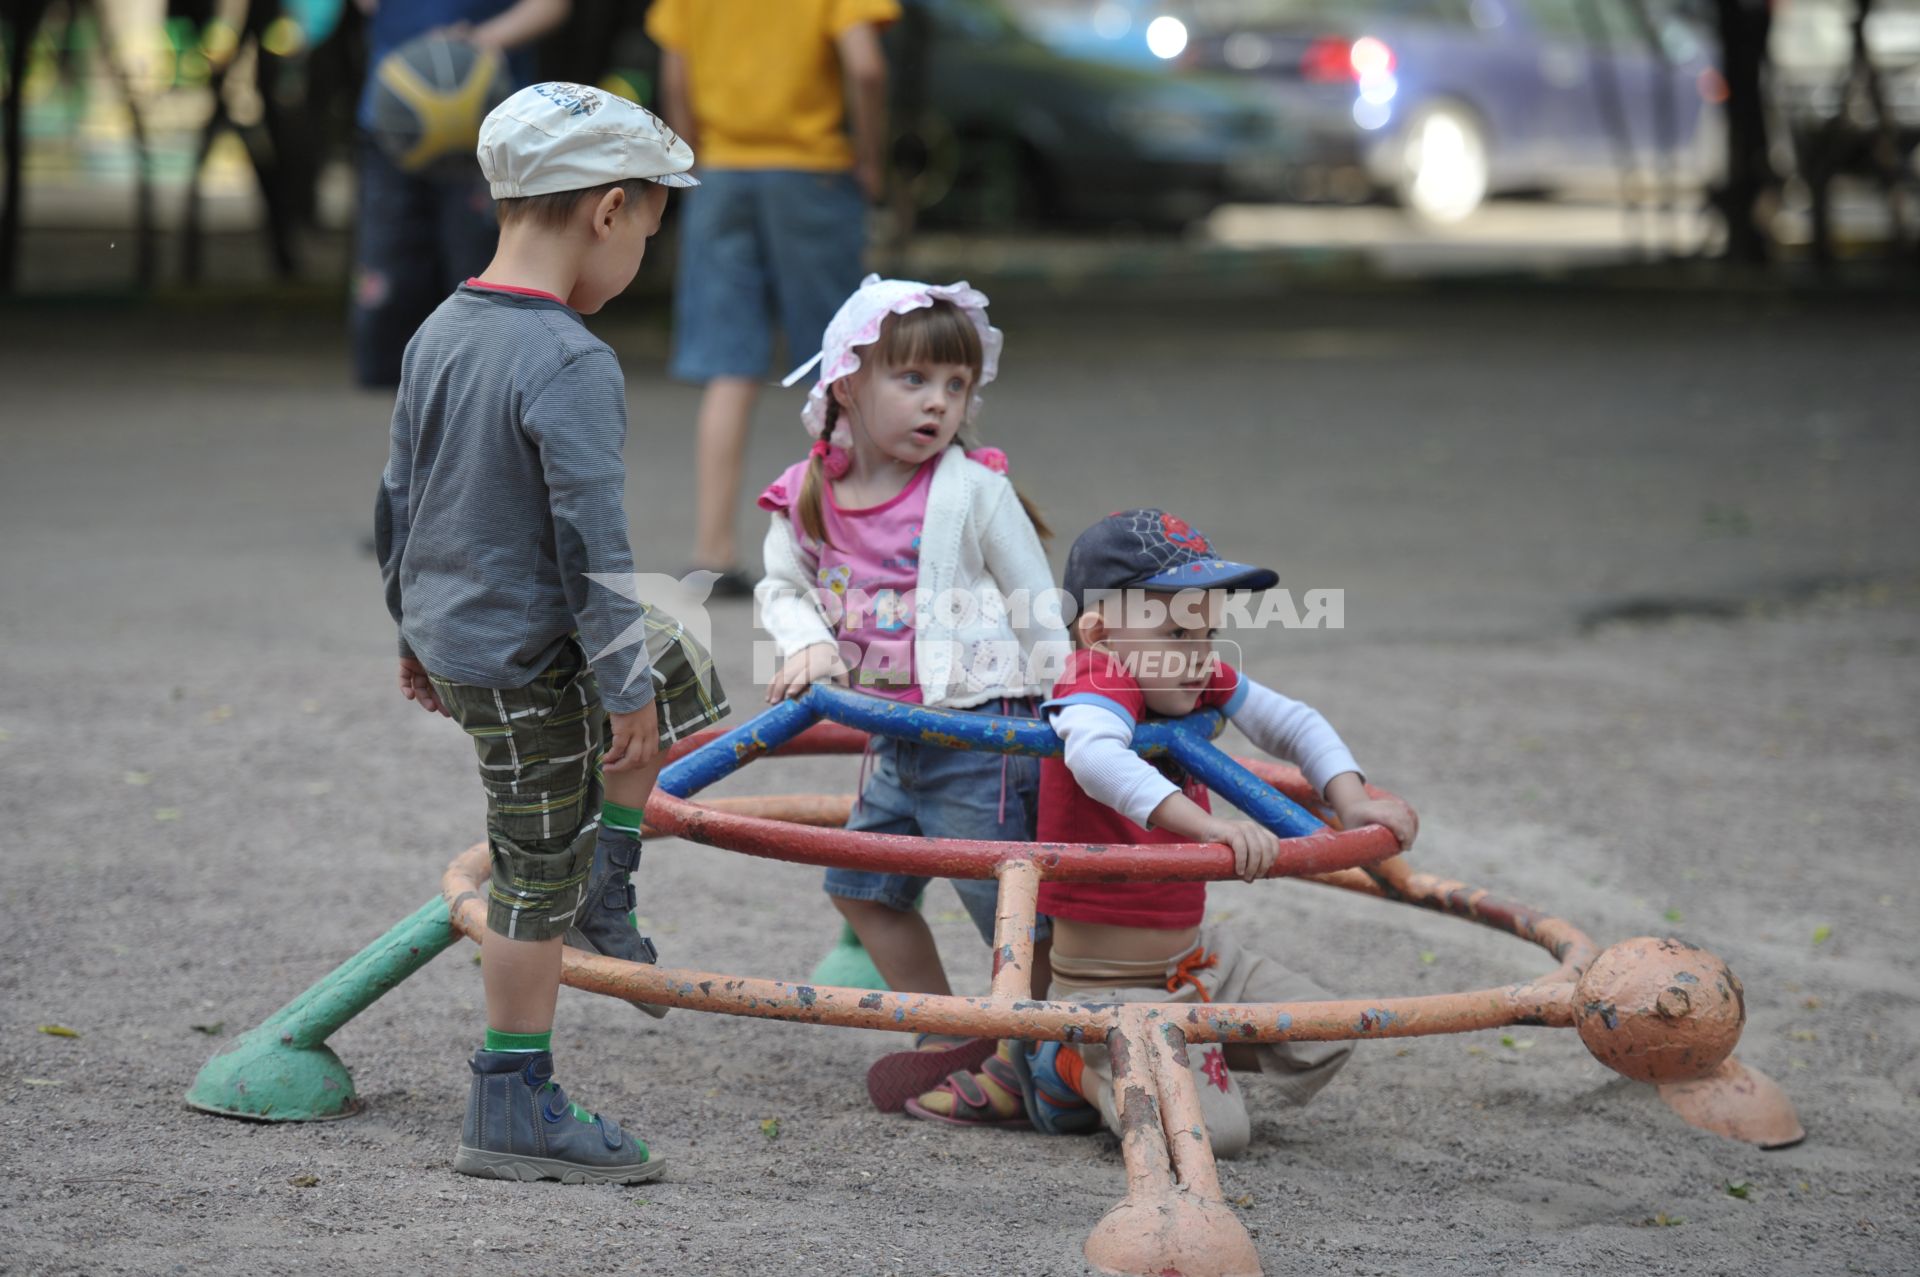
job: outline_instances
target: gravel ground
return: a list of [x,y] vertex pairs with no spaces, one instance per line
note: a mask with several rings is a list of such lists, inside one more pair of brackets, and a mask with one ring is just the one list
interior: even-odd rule
[[[1739,1054],[1788,1088],[1810,1135],[1795,1149],[1766,1153],[1693,1130],[1562,1032],[1535,1029],[1370,1045],[1308,1111],[1281,1113],[1254,1080],[1255,1148],[1222,1176],[1271,1273],[1895,1273],[1920,1271],[1914,821],[1920,762],[1920,546],[1913,309],[1885,303],[1463,290],[1234,302],[1009,296],[995,309],[1010,348],[983,430],[1067,536],[1108,509],[1150,501],[1187,513],[1235,556],[1274,562],[1290,588],[1344,588],[1346,629],[1246,635],[1246,667],[1327,712],[1380,781],[1421,809],[1420,865],[1566,916],[1602,942],[1675,932],[1724,956],[1745,982],[1750,1019]],[[294,1272],[1075,1274],[1086,1232],[1123,1189],[1116,1141],[933,1129],[869,1110],[860,1077],[891,1036],[677,1012],[659,1025],[620,1005],[563,990],[557,1048],[575,1094],[637,1127],[674,1162],[666,1181],[636,1189],[501,1185],[451,1173],[481,995],[470,945],[453,948],[333,1037],[369,1107],[354,1120],[301,1127],[240,1124],[186,1110],[180,1097],[204,1059],[433,894],[442,865],[481,832],[466,740],[391,694],[391,633],[362,537],[385,447],[383,400],[342,388],[344,357],[330,314],[59,309],[0,313],[0,651],[0,805],[8,871],[0,888],[0,1272],[248,1274]],[[1541,953],[1467,924],[1301,884],[1216,887],[1213,918],[1349,994],[1466,990],[1546,970]],[[649,848],[641,910],[671,963],[784,978],[805,975],[837,930],[811,871],[665,841]],[[626,359],[634,421],[629,506],[642,567],[677,568],[690,520],[690,390],[663,382],[658,324],[628,312],[599,325]],[[759,763],[735,792],[847,791],[853,759]],[[950,893],[928,905],[958,986],[983,991],[987,962]],[[769,401],[748,470],[769,479],[800,446],[793,393]],[[752,706],[749,609],[716,606],[717,646],[742,713]]]

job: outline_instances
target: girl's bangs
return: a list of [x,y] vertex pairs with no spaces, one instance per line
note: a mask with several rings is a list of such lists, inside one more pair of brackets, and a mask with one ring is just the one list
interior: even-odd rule
[[894,367],[920,363],[959,365],[969,367],[977,378],[983,366],[983,351],[978,330],[965,312],[943,300],[936,300],[933,305],[887,316],[874,347],[878,362]]

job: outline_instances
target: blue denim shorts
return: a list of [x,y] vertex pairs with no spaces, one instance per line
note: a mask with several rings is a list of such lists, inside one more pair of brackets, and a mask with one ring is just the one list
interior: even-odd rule
[[[1039,760],[1033,757],[963,750],[875,735],[869,774],[847,828],[858,831],[990,841],[1032,841],[1035,835]],[[839,898],[879,902],[894,910],[909,911],[932,879],[928,876],[831,868],[825,874],[824,891]],[[992,943],[998,890],[995,880],[951,879],[953,886],[983,939]],[[1037,918],[1036,940],[1051,934],[1050,918]],[[1031,702],[1008,702],[1009,712],[1032,715]]]
[[674,348],[669,371],[676,379],[702,383],[717,377],[765,378],[770,370],[776,322],[786,337],[788,366],[798,365],[819,350],[825,325],[860,284],[865,237],[866,204],[854,179],[847,173],[703,168],[700,185],[677,196],[683,202],[674,308]]

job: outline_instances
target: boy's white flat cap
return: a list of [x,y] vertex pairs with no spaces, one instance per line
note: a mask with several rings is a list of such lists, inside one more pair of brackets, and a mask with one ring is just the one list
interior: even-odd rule
[[653,113],[620,96],[596,88],[565,82],[544,82],[521,89],[492,110],[482,123],[476,155],[495,199],[524,197],[584,189],[626,179],[647,179],[668,187],[690,187],[700,184],[688,171],[694,163],[693,150]]

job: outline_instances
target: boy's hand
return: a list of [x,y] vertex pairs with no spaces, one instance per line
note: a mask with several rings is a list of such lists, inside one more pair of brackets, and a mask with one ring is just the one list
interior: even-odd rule
[[1395,835],[1403,852],[1410,849],[1417,835],[1419,824],[1417,815],[1407,803],[1396,798],[1384,799],[1368,798],[1336,808],[1342,828],[1350,830],[1368,824],[1376,824],[1385,827]]
[[601,761],[602,771],[616,773],[641,771],[659,754],[659,734],[658,711],[654,704],[650,703],[637,710],[625,713],[609,713],[612,741]]
[[1205,841],[1224,843],[1234,851],[1235,873],[1246,882],[1253,882],[1265,876],[1277,861],[1280,849],[1278,837],[1260,825],[1244,821],[1215,820],[1207,830]]
[[451,717],[450,712],[438,699],[424,666],[416,658],[402,657],[399,661],[399,689],[404,698],[415,702],[424,710]]
[[830,681],[846,686],[848,673],[835,644],[817,643],[798,651],[786,661],[769,686],[766,701],[771,705],[783,699],[800,695],[813,683]]

